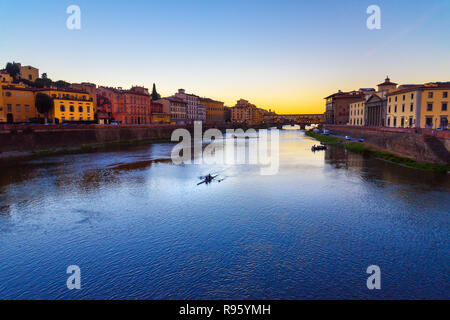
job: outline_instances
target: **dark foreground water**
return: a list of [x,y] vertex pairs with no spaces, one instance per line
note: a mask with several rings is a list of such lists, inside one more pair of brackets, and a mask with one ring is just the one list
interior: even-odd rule
[[[325,152],[311,153],[310,148],[315,142],[298,131],[286,131],[281,134],[279,174],[269,176],[261,176],[258,166],[193,165],[175,166],[170,161],[171,144],[158,144],[90,154],[51,157],[0,165],[0,299],[221,299],[422,298],[449,298],[449,227],[450,183],[448,178],[397,166],[334,148]],[[378,265],[382,269],[381,290],[369,291],[366,286],[368,265]],[[66,286],[68,265],[77,265],[81,268],[82,290],[69,291]],[[197,186],[200,176],[210,172],[219,172],[222,182]]]

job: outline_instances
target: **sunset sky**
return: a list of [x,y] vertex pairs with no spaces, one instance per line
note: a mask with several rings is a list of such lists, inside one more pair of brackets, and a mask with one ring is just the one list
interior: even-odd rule
[[[162,96],[172,95],[180,87],[188,92],[220,100],[232,107],[239,98],[245,98],[260,107],[283,113],[323,113],[325,108],[324,97],[338,90],[350,90],[365,87],[374,87],[389,75],[392,81],[399,83],[421,83],[435,81],[450,81],[450,0],[393,0],[316,1],[190,0],[110,1],[74,0],[68,1],[2,0],[0,4],[0,23],[2,30],[0,53],[1,66],[12,60],[37,67],[52,79],[73,82],[92,82],[98,85],[129,87],[133,85],[143,85],[150,88],[154,82]],[[81,8],[81,30],[66,29],[66,8],[73,3]],[[367,7],[373,3],[381,7],[381,30],[367,30]]]

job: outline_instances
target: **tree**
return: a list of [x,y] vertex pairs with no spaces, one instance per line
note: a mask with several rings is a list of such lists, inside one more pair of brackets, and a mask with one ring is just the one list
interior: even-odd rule
[[54,85],[58,88],[68,88],[70,85],[71,84],[62,80],[58,80],[60,81],[53,82],[53,86]]
[[153,88],[151,96],[151,100],[153,101],[161,99],[161,96],[157,93],[155,84],[153,84]]
[[42,93],[37,93],[35,99],[35,106],[37,110],[40,114],[44,114],[45,118],[45,123],[47,123],[48,119],[48,114],[54,107],[54,102],[52,98],[46,94]]
[[35,87],[40,88],[46,88],[50,87],[53,83],[51,79],[45,78],[39,78],[35,80]]
[[16,80],[21,73],[21,71],[20,64],[13,62],[8,62],[6,66],[6,70],[10,76],[11,75]]

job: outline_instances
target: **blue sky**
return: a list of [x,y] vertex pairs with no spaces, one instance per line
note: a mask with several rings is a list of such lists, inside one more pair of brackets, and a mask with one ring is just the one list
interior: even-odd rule
[[[324,112],[323,97],[339,89],[346,90],[375,86],[388,75],[397,83],[413,83],[450,80],[450,0],[417,1],[413,0],[377,1],[354,0],[312,1],[195,0],[111,1],[59,0],[55,1],[3,0],[0,4],[0,22],[3,31],[0,49],[0,65],[13,60],[37,67],[55,81],[61,79],[72,82],[90,81],[100,85],[129,87],[134,84],[150,87],[154,81],[162,95],[173,94],[179,87],[202,96],[223,100],[230,106],[240,98],[247,98],[261,107],[274,109],[281,113]],[[373,3],[381,7],[381,30],[366,29],[367,7]],[[81,8],[81,30],[68,30],[66,8],[73,3]]]

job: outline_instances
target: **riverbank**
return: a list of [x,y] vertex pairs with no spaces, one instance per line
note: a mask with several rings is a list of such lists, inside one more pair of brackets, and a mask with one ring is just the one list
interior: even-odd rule
[[27,159],[41,157],[60,155],[78,154],[91,153],[103,151],[107,151],[116,149],[124,147],[130,147],[134,146],[151,144],[156,143],[167,143],[171,142],[171,138],[155,138],[151,139],[135,140],[126,141],[122,141],[112,142],[97,144],[85,144],[78,146],[67,147],[46,149],[44,150],[19,151],[11,152],[0,153],[0,161],[4,160],[7,161],[17,159]]
[[447,174],[450,170],[450,166],[430,163],[426,163],[418,162],[414,159],[407,157],[403,157],[385,150],[382,150],[365,143],[349,142],[342,138],[315,133],[312,131],[306,131],[306,135],[326,144],[331,145],[339,145],[348,150],[357,153],[369,155],[385,161],[404,166],[417,169],[436,172]]

